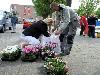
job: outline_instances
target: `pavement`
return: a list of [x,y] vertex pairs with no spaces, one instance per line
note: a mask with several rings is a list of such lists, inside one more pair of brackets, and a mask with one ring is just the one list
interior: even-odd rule
[[[100,48],[100,38],[92,38],[81,36],[79,36],[79,31],[78,29],[77,34],[75,37],[73,47],[71,51],[70,55],[66,56],[63,56],[63,60],[67,62],[68,62],[69,71],[69,75],[100,75],[100,50],[99,52]],[[19,58],[19,60],[12,62],[7,62],[7,61],[5,62],[0,60],[0,75],[46,75],[46,74],[43,68],[43,61],[39,60],[38,60],[35,62],[22,62]],[[23,32],[22,25],[20,24],[17,25],[16,33],[11,33],[11,31],[9,31],[9,30],[4,33],[0,33],[0,51],[4,49],[6,47],[10,45],[14,45],[16,44],[20,45],[21,41],[20,37],[21,35],[22,30]]]

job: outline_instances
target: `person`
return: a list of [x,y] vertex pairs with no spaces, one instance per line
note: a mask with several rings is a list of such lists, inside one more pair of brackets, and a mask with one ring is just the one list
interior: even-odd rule
[[16,14],[13,14],[11,18],[12,28],[13,31],[10,33],[16,33],[15,28],[16,30],[16,25],[18,22],[18,17],[17,19]]
[[95,32],[96,20],[98,20],[93,14],[88,17],[88,22],[89,26],[88,24],[89,29],[88,34],[89,37],[95,38]]
[[56,12],[56,26],[55,27],[57,28],[53,28],[56,30],[54,31],[56,35],[59,35],[60,33],[60,37],[58,38],[60,38],[61,46],[62,53],[65,55],[69,55],[72,47],[74,37],[76,33],[77,27],[79,27],[79,20],[77,15],[74,11],[74,9],[73,11],[70,7],[63,5],[65,4],[60,4],[56,3],[52,2],[54,3],[50,3],[52,4],[50,5],[52,10],[54,11],[52,12]]
[[[47,18],[43,20],[39,20],[39,21],[35,22],[32,25],[27,28],[22,32],[22,34],[25,38],[23,40],[26,39],[27,42],[22,45],[23,48],[26,45],[31,43],[29,43],[28,39],[33,39],[33,38],[39,39],[40,36],[43,35],[47,37],[49,37],[49,33],[48,33],[48,27],[47,27],[48,25],[52,25],[53,22],[53,19],[52,18]],[[27,37],[28,37],[28,38]],[[26,39],[27,38],[27,39]]]
[[4,30],[6,30],[6,26],[7,18],[7,12],[6,11],[2,12],[4,13],[3,16],[2,23],[4,27]]
[[88,23],[86,18],[85,15],[82,15],[80,19],[80,25],[81,27],[80,36],[83,35],[84,36],[88,36]]

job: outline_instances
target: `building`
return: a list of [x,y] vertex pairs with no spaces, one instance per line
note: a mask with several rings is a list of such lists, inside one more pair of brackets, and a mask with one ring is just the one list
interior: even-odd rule
[[42,17],[36,16],[36,12],[34,6],[30,5],[23,5],[15,4],[11,4],[10,8],[10,12],[13,12],[17,14],[19,21],[23,21],[23,19],[28,18],[33,18],[34,21],[37,20],[38,17],[38,20],[42,19]]

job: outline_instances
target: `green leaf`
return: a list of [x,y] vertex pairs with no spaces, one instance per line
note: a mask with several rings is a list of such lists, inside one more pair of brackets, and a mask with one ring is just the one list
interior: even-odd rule
[[100,0],[81,0],[81,4],[77,12],[80,16],[84,14],[86,14],[88,16],[93,13],[94,13],[95,10],[100,3]]
[[44,18],[45,18],[52,13],[51,9],[50,8],[50,4],[53,2],[62,3],[66,4],[66,1],[64,0],[32,0],[33,3],[35,7],[37,14],[38,15],[43,17]]

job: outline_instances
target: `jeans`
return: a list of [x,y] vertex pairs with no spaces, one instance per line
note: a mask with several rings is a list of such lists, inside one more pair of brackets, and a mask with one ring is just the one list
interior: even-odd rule
[[14,23],[12,23],[12,28],[14,32],[16,28],[16,24]]

